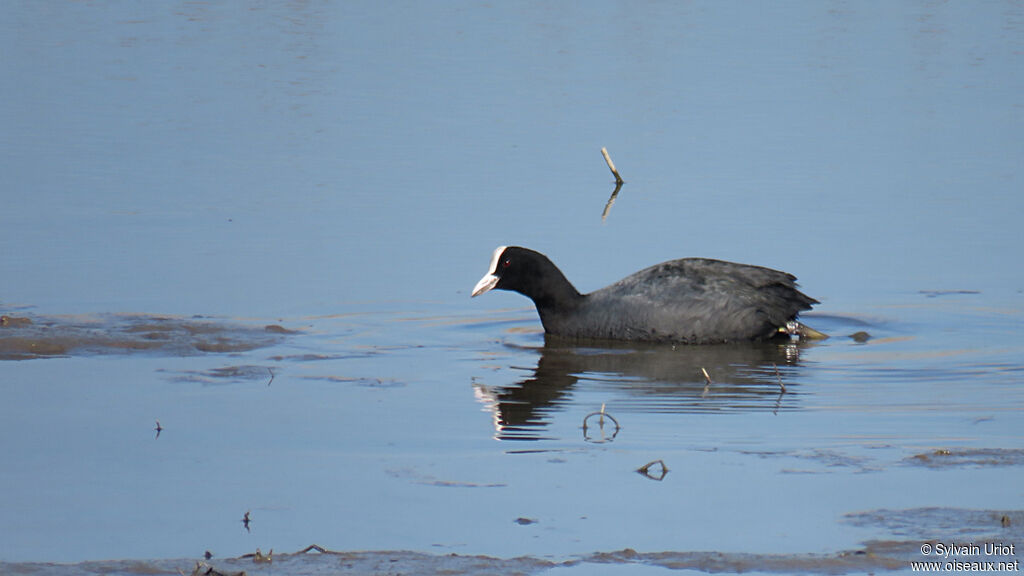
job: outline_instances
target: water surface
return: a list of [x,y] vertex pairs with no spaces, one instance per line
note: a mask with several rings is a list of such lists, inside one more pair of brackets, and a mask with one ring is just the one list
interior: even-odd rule
[[[2,25],[0,175],[0,312],[16,321],[0,328],[0,453],[0,561],[8,563],[154,559],[187,572],[210,550],[213,562],[260,574],[232,559],[260,550],[292,553],[312,544],[382,562],[400,556],[422,571],[448,555],[484,556],[531,573],[633,568],[788,572],[906,569],[928,539],[1020,542],[1024,280],[1018,253],[1023,240],[1022,7],[1015,3],[790,3],[769,8],[732,3],[562,5],[281,2],[247,6],[189,3],[160,5],[26,4],[10,7]],[[661,260],[694,255],[761,264],[795,273],[805,292],[823,302],[805,321],[834,337],[822,342],[682,349],[546,343],[529,301],[508,292],[468,299],[495,245],[526,245],[549,254],[581,291],[590,291]],[[604,221],[600,216],[614,187],[600,148],[606,146],[626,181]],[[657,459],[668,469],[659,481],[636,472]],[[892,562],[833,564],[858,552]],[[442,566],[464,574],[496,568],[469,564]],[[588,419],[603,408],[620,426]],[[722,569],[701,552],[740,562]],[[315,570],[294,559],[278,571]],[[967,531],[954,531],[949,518],[968,518]]]

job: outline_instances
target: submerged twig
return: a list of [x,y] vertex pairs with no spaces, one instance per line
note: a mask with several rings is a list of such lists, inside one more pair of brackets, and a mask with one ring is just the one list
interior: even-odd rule
[[782,380],[777,364],[773,362],[773,366],[781,392],[784,393],[786,392],[786,387]]
[[[610,414],[605,411],[605,404],[602,404],[601,410],[597,412],[593,412],[585,416],[583,420],[583,436],[586,441],[598,443],[610,442],[615,438],[621,428],[617,420]],[[587,421],[594,416],[598,416],[598,427],[601,432],[601,436],[600,440],[595,440],[588,437],[587,432],[588,428]],[[615,429],[609,438],[604,438],[604,418],[606,417],[614,423]]]
[[775,372],[780,389],[778,396],[776,399],[775,404],[773,411],[773,415],[777,415],[781,407],[781,403],[784,396],[786,392],[786,388],[781,378],[781,375],[779,371],[776,363],[773,363],[773,367]]
[[[637,469],[637,472],[646,477],[653,480],[660,481],[664,479],[668,472],[668,469],[662,460],[658,459],[650,462]],[[653,474],[650,469],[655,466],[660,466],[659,471]]]
[[323,547],[316,544],[311,544],[305,548],[295,553],[298,554],[304,554],[313,551],[326,554],[335,553],[328,550]]
[[624,181],[621,177],[610,157],[608,153],[606,148],[602,147],[601,152],[610,170],[614,176],[617,184],[621,185]]

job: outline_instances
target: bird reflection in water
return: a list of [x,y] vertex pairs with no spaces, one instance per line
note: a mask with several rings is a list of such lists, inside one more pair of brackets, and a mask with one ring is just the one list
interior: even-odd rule
[[[547,335],[544,345],[536,349],[539,357],[531,376],[509,385],[492,385],[478,377],[473,382],[475,395],[492,413],[496,438],[503,440],[552,440],[548,426],[558,412],[564,412],[571,405],[573,392],[578,386],[605,393],[620,421],[622,413],[686,413],[771,411],[775,412],[798,409],[800,393],[792,385],[799,372],[801,351],[814,343],[785,342],[745,343],[698,346],[675,346],[606,342],[591,347]],[[782,379],[791,381],[788,390]],[[710,377],[710,382],[705,379],[705,370]]]

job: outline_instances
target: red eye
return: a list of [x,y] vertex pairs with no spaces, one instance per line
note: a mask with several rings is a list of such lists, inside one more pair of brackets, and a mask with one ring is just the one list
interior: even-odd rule
[[506,259],[502,262],[502,266],[505,268],[507,268],[511,265],[511,261],[510,259]]

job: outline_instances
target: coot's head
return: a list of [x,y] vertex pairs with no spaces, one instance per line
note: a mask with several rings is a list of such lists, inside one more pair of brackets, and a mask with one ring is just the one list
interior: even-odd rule
[[[498,246],[492,256],[487,274],[476,284],[470,296],[475,297],[493,289],[509,289],[514,280],[516,269],[510,270],[516,264],[515,269],[520,268],[518,256],[515,263],[512,258],[515,254],[516,247]],[[504,279],[507,273],[508,278]],[[505,252],[509,252],[508,257]]]
[[526,248],[511,246],[500,246],[494,251],[488,272],[475,286],[471,295],[474,297],[493,289],[511,290],[526,295],[539,304],[544,304],[551,298],[578,296],[578,294],[564,276],[547,257],[540,253]]

